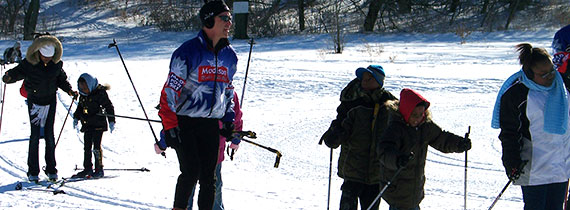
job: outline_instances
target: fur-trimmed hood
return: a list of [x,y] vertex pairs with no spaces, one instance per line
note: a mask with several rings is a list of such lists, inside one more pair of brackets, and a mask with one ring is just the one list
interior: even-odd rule
[[43,35],[33,40],[32,45],[28,47],[26,55],[26,59],[30,64],[35,65],[39,63],[40,62],[39,53],[39,49],[44,46],[50,44],[54,46],[55,48],[55,53],[53,57],[52,56],[52,61],[57,64],[61,61],[62,56],[63,52],[63,48],[61,43],[55,36],[49,35]]

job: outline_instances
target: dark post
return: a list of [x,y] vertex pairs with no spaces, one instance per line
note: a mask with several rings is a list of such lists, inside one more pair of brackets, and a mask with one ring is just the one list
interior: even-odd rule
[[234,23],[234,38],[237,39],[248,39],[247,30],[248,21],[249,5],[249,1],[245,1],[241,0],[242,1],[236,1],[233,3]]

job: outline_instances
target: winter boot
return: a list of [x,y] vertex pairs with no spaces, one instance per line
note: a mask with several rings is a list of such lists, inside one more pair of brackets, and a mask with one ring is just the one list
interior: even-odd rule
[[93,177],[96,178],[100,178],[104,176],[104,172],[103,168],[97,168],[93,174]]
[[85,169],[82,171],[72,176],[72,178],[86,178],[92,176],[93,176],[93,171],[90,167],[89,169]]

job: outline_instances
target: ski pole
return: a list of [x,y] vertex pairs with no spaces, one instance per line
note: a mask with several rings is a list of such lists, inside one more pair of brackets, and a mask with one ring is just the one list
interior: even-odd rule
[[512,182],[512,179],[509,179],[509,181],[507,183],[496,198],[495,199],[491,205],[488,209],[489,210],[491,210],[497,202],[508,187]]
[[67,111],[66,118],[65,116],[64,121],[62,127],[58,136],[58,138],[54,147],[54,151],[57,146],[59,142],[63,130],[69,115],[70,115],[70,112],[75,100],[76,100],[77,96],[74,96],[72,99],[72,101]]
[[[115,39],[113,39],[113,43],[108,44],[108,48],[115,47],[118,54],[119,55],[128,77],[133,87],[135,93],[140,104],[147,121],[154,138],[156,144],[160,143],[153,129],[152,125],[151,125],[147,114],[145,110],[141,100],[135,86],[128,70],[125,63],[121,53],[120,52],[119,48]],[[160,153],[166,158],[165,153],[164,151]]]
[[[103,170],[116,171],[137,171],[146,172],[150,172],[150,170],[144,167],[138,169],[136,168],[109,168],[111,169],[106,168]],[[82,168],[78,168],[76,164],[76,166],[74,170],[85,170]]]
[[[468,151],[465,151],[465,159],[464,176],[464,210],[466,210],[467,202],[467,173],[468,155]],[[470,132],[470,126],[468,126],[468,131],[465,135],[464,140],[467,140],[469,136]]]
[[243,103],[243,101],[245,90],[247,79],[249,67],[251,55],[253,46],[255,43],[253,38],[251,38],[250,42],[249,40],[250,47],[248,59],[246,70],[244,81],[242,92],[242,94],[240,100],[240,108],[242,107]]
[[331,185],[332,167],[333,154],[333,150],[331,147],[330,152],[329,170],[328,185],[327,202],[327,210],[329,210],[330,204],[330,197]]
[[280,157],[281,159],[282,155],[278,150],[265,146],[259,144],[247,139],[243,138],[244,137],[248,137],[253,139],[257,138],[256,133],[251,131],[233,131],[233,133],[235,133],[239,134],[241,140],[254,145],[265,149],[271,152],[276,153],[276,159],[274,165],[275,168],[278,168],[280,161]]
[[[6,83],[3,84],[2,93],[2,98],[1,102],[2,104],[0,110],[0,130],[1,132],[1,128],[3,116],[3,112],[5,99],[5,95]],[[5,67],[3,63],[1,66],[1,71],[2,73]]]
[[399,174],[404,168],[405,167],[402,167],[398,168],[394,175],[392,177],[381,190],[374,200],[367,209],[368,210],[372,209],[372,208],[375,204],[382,196],[386,190],[392,183],[397,177]]
[[117,117],[131,119],[137,120],[148,121],[153,122],[160,123],[163,121],[157,120],[147,119],[135,117],[119,115],[115,115],[100,113],[95,114],[99,116],[110,117]]

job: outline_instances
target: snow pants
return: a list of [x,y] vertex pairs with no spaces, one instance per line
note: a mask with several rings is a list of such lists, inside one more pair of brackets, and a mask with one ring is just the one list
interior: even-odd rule
[[102,161],[102,150],[101,146],[103,131],[86,131],[84,134],[84,160],[83,165],[85,169],[92,169],[93,165],[91,160],[92,158],[92,153],[95,157],[95,169],[102,169],[103,166]]
[[554,183],[542,185],[530,186],[521,186],[523,195],[524,206],[524,210],[563,210],[564,198],[566,191],[567,182],[562,182],[560,183]]
[[[340,204],[340,210],[357,210],[358,200],[360,200],[361,209],[367,209],[372,203],[377,195],[379,194],[380,188],[379,184],[374,184],[370,185],[362,183],[351,181],[345,180],[341,187],[342,192]],[[374,204],[374,206],[370,209],[375,210],[379,210],[379,201]]]
[[[55,155],[54,121],[55,120],[56,104],[56,99],[55,96],[51,102],[50,102],[46,120],[45,121],[44,131],[45,147],[45,157],[46,167],[45,172],[48,174],[57,174]],[[30,120],[30,125],[31,131],[29,143],[28,160],[27,159],[28,169],[27,176],[38,176],[40,171],[39,162],[39,141],[40,137],[41,123],[35,123],[31,121],[36,118],[38,114],[32,114],[33,102],[28,101],[28,112]]]
[[[224,210],[224,207],[222,199],[222,193],[221,189],[223,185],[221,174],[222,163],[221,162],[217,164],[215,173],[216,177],[216,183],[215,181],[216,190],[214,203],[213,210]],[[190,198],[188,202],[188,206],[187,210],[192,210],[193,208],[193,200],[195,188],[193,188],[191,192]]]
[[177,116],[180,130],[179,136],[181,144],[175,148],[179,162],[181,174],[179,176],[177,181],[174,204],[174,208],[186,209],[191,192],[195,187],[199,179],[200,187],[198,198],[198,206],[200,210],[210,210],[213,208],[215,192],[215,185],[216,179],[214,174],[217,162],[219,149],[219,128],[218,119],[200,118],[192,118],[184,116]]

